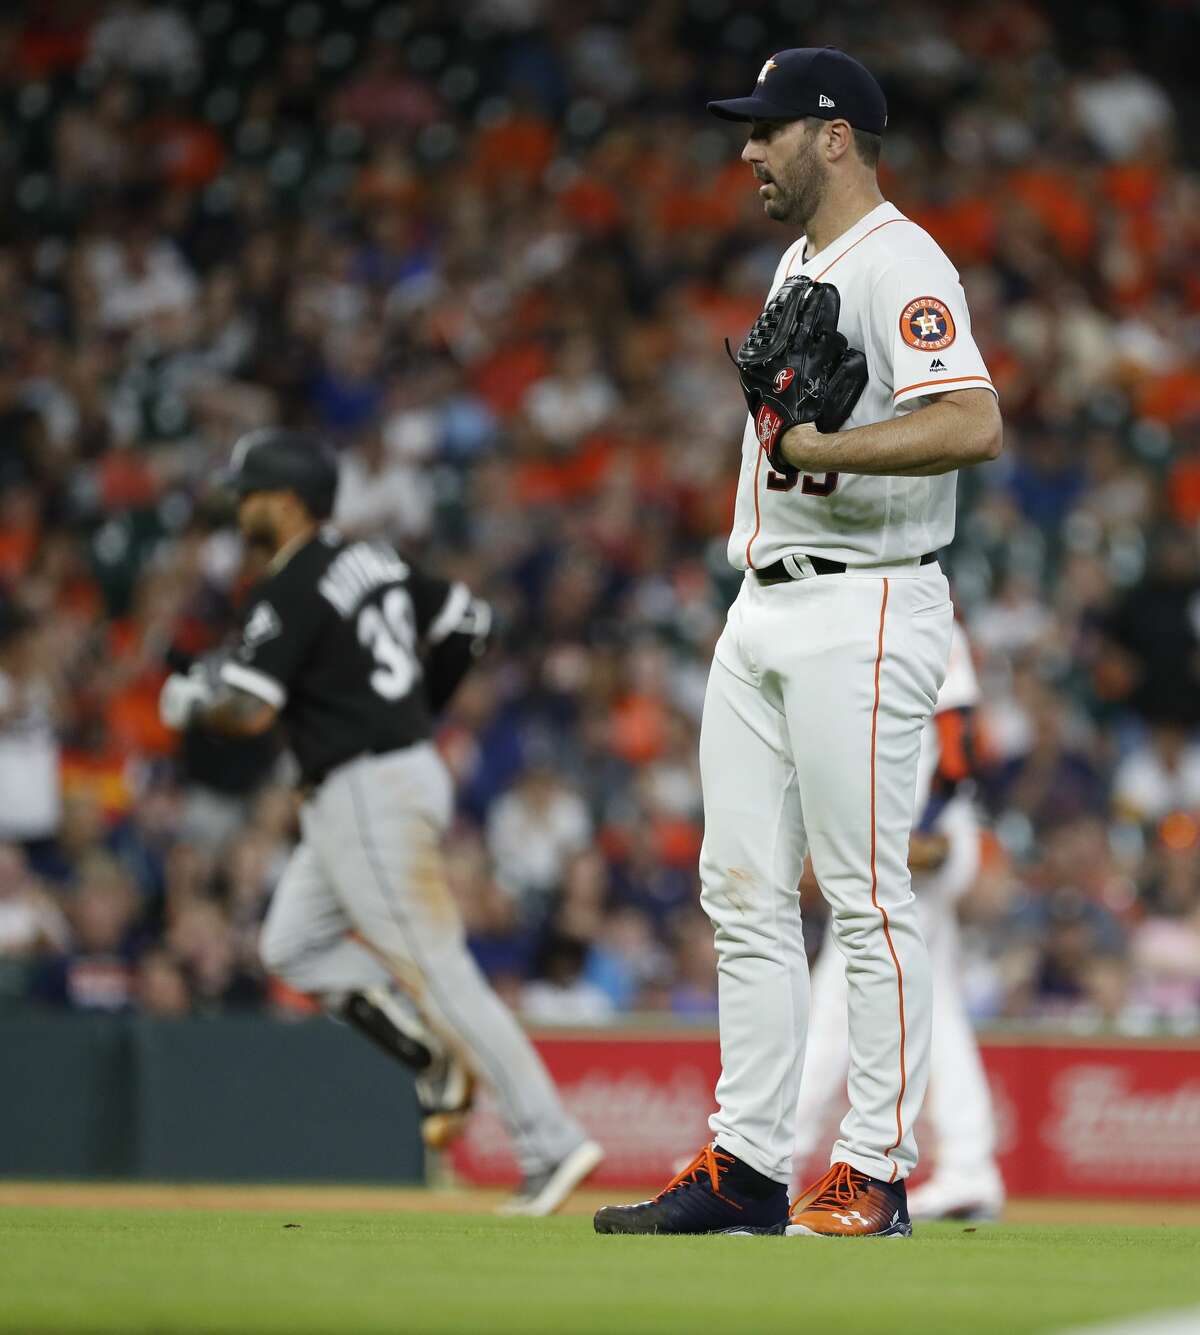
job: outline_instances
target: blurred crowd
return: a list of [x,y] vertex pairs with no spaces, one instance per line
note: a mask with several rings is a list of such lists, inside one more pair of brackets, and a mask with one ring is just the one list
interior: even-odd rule
[[[697,725],[710,653],[738,579],[723,560],[744,410],[721,345],[752,323],[788,235],[765,220],[739,153],[742,131],[704,116],[705,98],[744,93],[772,49],[830,43],[849,49],[880,75],[892,108],[882,174],[885,195],[933,233],[959,267],[1007,423],[1004,455],[961,481],[959,536],[943,558],[982,673],[986,757],[976,797],[989,822],[980,882],[964,905],[970,1002],[979,1022],[1194,1031],[1200,1026],[1200,226],[1193,5],[930,1],[824,6],[804,0],[461,0],[457,4],[282,0],[164,3],[40,0],[0,14],[0,991],[7,1003],[176,1015],[234,1006],[305,1008],[258,966],[255,934],[295,833],[290,761],[276,737],[236,743],[163,731],[155,700],[169,663],[225,641],[251,579],[214,476],[238,431],[274,420],[321,429],[341,450],[338,522],[347,532],[378,535],[489,597],[505,625],[503,641],[439,719],[438,738],[460,785],[448,869],[480,964],[531,1022],[606,1023],[631,1010],[711,1023],[716,1009],[712,937],[698,906]],[[813,948],[823,928],[820,895],[804,889]]]

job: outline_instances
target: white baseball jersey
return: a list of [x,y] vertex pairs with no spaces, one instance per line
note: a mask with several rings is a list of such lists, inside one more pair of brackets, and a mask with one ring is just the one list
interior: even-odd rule
[[[806,258],[804,236],[787,249],[773,279],[772,295],[786,278],[802,275],[834,285],[842,298],[838,330],[867,357],[869,381],[843,430],[887,420],[917,408],[930,397],[946,391],[994,387],[971,334],[969,314],[957,271],[930,235],[885,201],[818,253]],[[839,474],[785,478],[771,469],[748,414],[734,519],[727,555],[737,569],[760,569],[787,554],[817,555],[852,565],[869,565],[918,557],[947,545],[954,535],[956,471],[930,478]]]

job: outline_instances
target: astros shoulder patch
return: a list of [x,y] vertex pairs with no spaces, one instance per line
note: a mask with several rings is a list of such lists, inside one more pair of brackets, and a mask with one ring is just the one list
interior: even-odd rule
[[952,315],[944,303],[933,297],[923,296],[910,301],[900,316],[900,331],[905,344],[921,351],[936,351],[948,347],[954,340],[956,331]]

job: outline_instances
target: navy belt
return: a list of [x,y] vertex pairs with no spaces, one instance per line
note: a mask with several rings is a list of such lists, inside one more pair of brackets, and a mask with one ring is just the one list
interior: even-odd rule
[[[755,570],[755,576],[760,584],[771,585],[791,581],[795,578],[782,558],[765,567]],[[814,555],[804,557],[810,563],[815,574],[820,575],[844,573],[848,568],[848,564]],[[937,556],[936,552],[929,552],[920,557],[919,565],[926,565],[936,562]]]

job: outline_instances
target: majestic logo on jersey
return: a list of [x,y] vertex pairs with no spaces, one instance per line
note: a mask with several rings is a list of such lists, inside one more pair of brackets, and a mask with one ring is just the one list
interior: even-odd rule
[[769,72],[777,67],[776,63],[773,58],[769,58],[762,67],[756,81],[759,84],[763,84]]
[[244,643],[250,647],[255,647],[281,634],[282,626],[278,615],[270,604],[264,601],[255,606],[248,617],[243,634]]
[[928,296],[915,299],[904,308],[900,318],[900,331],[905,344],[921,351],[937,351],[949,346],[954,340],[956,332],[952,316],[946,305],[937,299]]
[[785,367],[778,372],[774,378],[773,384],[776,392],[783,392],[792,382],[796,374],[794,368],[789,367]]
[[930,362],[929,369],[930,373],[938,373],[947,370],[945,363],[939,358],[935,358]]
[[755,419],[756,434],[761,446],[769,455],[772,451],[784,421],[781,415],[764,403],[759,409]]
[[824,94],[820,94],[818,104],[820,108],[834,108],[836,104],[831,98]]

